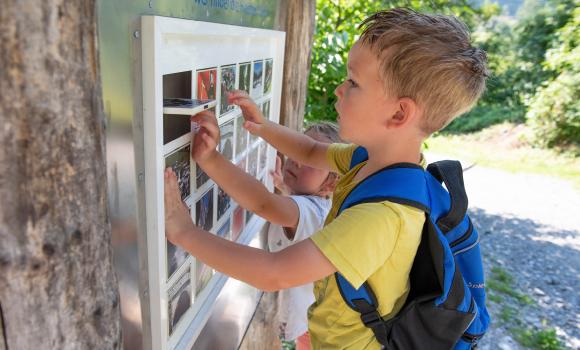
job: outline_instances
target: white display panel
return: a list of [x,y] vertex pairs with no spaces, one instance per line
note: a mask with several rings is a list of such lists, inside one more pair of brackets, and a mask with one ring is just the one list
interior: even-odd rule
[[267,176],[267,168],[273,168],[275,161],[274,150],[242,128],[241,110],[236,106],[229,105],[225,99],[227,92],[236,89],[246,90],[269,119],[278,123],[284,55],[284,32],[154,16],[143,16],[142,21],[143,117],[145,143],[146,225],[148,257],[149,297],[153,341],[152,348],[159,349],[187,348],[187,344],[192,344],[209,316],[213,304],[227,278],[166,241],[164,232],[163,173],[166,166],[172,166],[178,177],[180,191],[195,223],[213,233],[242,244],[248,244],[265,224],[264,220],[242,209],[210,179],[188,156],[191,149],[191,125],[187,116],[164,114],[163,98],[216,99],[215,110],[222,136],[217,148],[225,157],[254,177],[265,182],[271,191],[272,185]]

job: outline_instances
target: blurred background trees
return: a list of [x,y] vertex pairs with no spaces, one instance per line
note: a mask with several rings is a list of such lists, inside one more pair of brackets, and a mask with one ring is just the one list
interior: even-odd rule
[[343,80],[346,75],[346,63],[348,50],[358,37],[358,26],[364,18],[380,9],[404,6],[422,11],[452,14],[459,17],[470,27],[475,44],[486,50],[492,75],[488,81],[487,91],[474,109],[445,128],[444,133],[465,133],[478,131],[495,124],[506,122],[525,124],[531,132],[530,142],[540,147],[571,147],[577,149],[580,143],[580,53],[578,46],[580,39],[580,2],[576,0],[502,0],[498,2],[475,3],[461,0],[450,1],[400,0],[387,1],[367,0],[318,0],[315,36],[314,40],[305,119],[309,121],[318,120],[335,120],[336,114],[333,106],[336,100],[333,91]]

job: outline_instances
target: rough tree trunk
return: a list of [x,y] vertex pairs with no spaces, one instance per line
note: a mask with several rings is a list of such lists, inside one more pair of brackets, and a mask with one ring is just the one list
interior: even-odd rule
[[282,91],[280,123],[298,131],[302,131],[306,99],[308,80],[311,62],[311,54],[315,24],[316,4],[315,0],[282,0],[280,4],[285,19],[283,19],[285,24],[286,38],[283,82],[282,85]]
[[104,117],[101,108],[101,96],[96,38],[96,7],[94,1],[64,0],[7,0],[0,5],[0,303],[3,328],[0,332],[0,348],[15,349],[120,349],[121,343],[119,301],[117,282],[113,271],[109,220],[107,215]]

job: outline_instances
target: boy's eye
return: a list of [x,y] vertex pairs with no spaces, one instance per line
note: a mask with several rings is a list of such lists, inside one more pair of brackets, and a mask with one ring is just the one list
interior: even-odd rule
[[351,87],[355,87],[358,86],[356,82],[353,80],[352,79],[348,79],[347,81]]

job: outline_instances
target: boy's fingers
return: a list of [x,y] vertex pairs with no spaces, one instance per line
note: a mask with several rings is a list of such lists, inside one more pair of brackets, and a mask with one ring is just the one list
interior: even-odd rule
[[218,144],[213,140],[216,140],[209,135],[204,133],[203,135],[202,133],[202,138],[208,148],[216,148],[214,147]]
[[249,96],[246,91],[240,90],[234,90],[228,93],[228,102],[238,98],[249,98]]
[[198,123],[200,127],[204,128],[206,132],[216,139],[219,138],[219,127],[212,121],[204,120],[202,120]]
[[242,98],[237,98],[232,100],[232,104],[238,105],[240,108],[245,109],[251,109],[253,108],[257,110],[257,106],[250,98],[240,97]]
[[282,161],[280,156],[276,156],[276,164],[275,168],[277,172],[280,172],[281,170],[282,165]]
[[200,119],[207,118],[215,118],[215,114],[211,111],[207,110],[204,110],[190,117],[191,121],[196,121]]
[[246,120],[243,125],[243,127],[251,133],[254,134],[260,130],[261,126],[261,124],[255,123],[251,121]]

